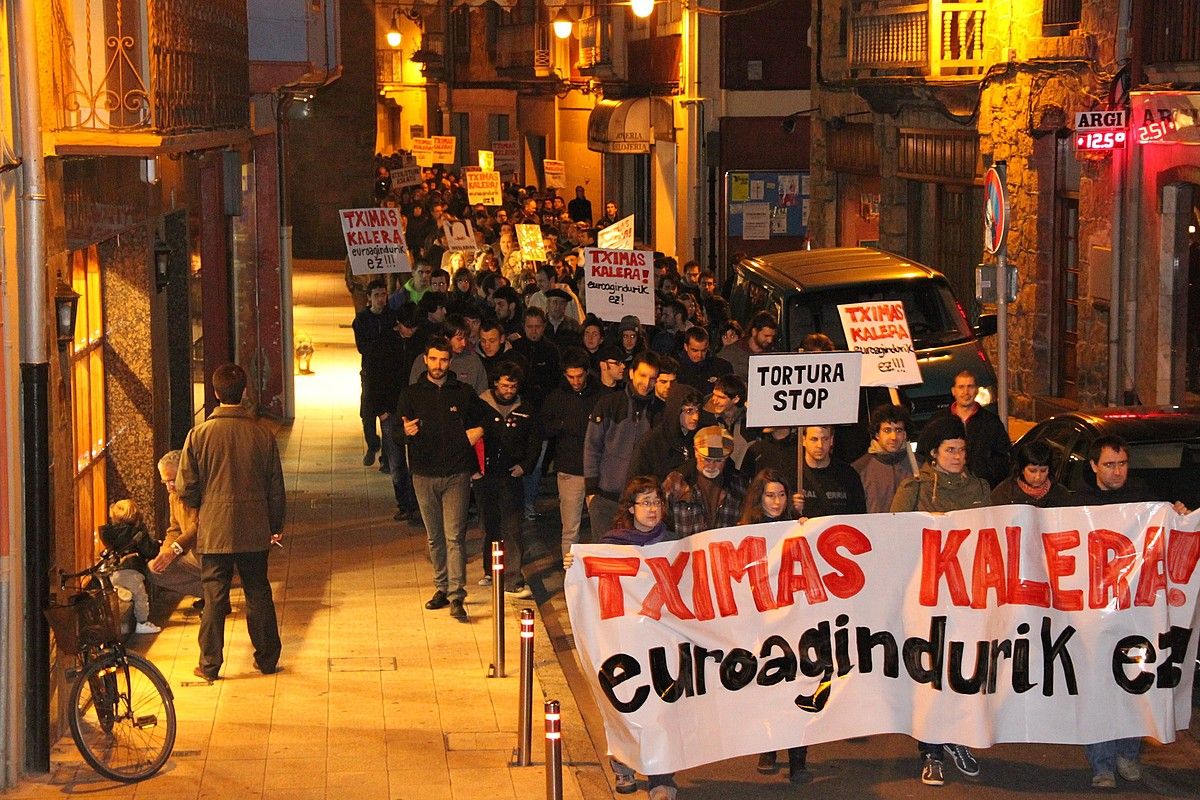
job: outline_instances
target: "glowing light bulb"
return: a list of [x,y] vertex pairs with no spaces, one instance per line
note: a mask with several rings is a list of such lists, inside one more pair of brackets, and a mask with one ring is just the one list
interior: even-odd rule
[[387,31],[385,38],[388,45],[393,48],[399,48],[402,42],[402,35],[399,30],[392,28]]
[[632,0],[631,5],[632,11],[634,15],[640,18],[646,18],[652,13],[654,6],[656,0]]
[[572,35],[573,27],[573,22],[569,15],[565,12],[565,7],[560,7],[555,17],[552,22],[552,26],[555,36],[559,39],[567,39]]

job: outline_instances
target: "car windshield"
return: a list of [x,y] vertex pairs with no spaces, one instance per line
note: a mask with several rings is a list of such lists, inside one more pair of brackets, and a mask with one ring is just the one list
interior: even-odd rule
[[973,335],[969,325],[959,312],[948,285],[928,278],[904,281],[888,281],[856,286],[806,292],[793,296],[789,303],[789,327],[792,349],[797,349],[806,335],[819,332],[828,335],[841,350],[847,348],[838,310],[837,305],[884,300],[902,300],[910,333],[918,350],[961,343],[970,340]]

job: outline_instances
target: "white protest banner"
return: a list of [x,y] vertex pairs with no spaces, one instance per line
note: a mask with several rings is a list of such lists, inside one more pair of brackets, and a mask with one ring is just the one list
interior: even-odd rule
[[529,224],[517,224],[515,227],[523,261],[535,261],[542,262],[546,261],[546,254],[544,241],[540,226]]
[[494,171],[495,167],[494,168],[495,161],[493,152],[488,150],[478,150],[478,164],[481,170],[486,171]]
[[477,246],[472,223],[468,220],[449,220],[443,223],[443,229],[448,251],[453,252],[474,252]]
[[646,326],[655,324],[655,303],[652,252],[636,250],[612,250],[584,248],[584,301],[588,311],[607,321],[618,321],[627,315],[636,315]]
[[420,166],[407,166],[390,170],[390,176],[392,189],[397,191],[409,186],[420,185],[422,182],[422,176]]
[[456,136],[433,136],[432,141],[433,157],[434,163],[445,164],[452,164],[455,162],[456,140]]
[[496,141],[492,143],[492,149],[495,161],[495,170],[503,175],[511,177],[520,171],[520,155],[517,141],[513,140],[506,141]]
[[861,381],[861,386],[881,386],[894,387],[921,383],[922,379],[902,301],[894,300],[837,305],[848,348],[864,354]]
[[777,427],[807,425],[833,425],[857,422],[862,354],[858,353],[836,352],[752,355],[749,360],[746,406],[748,427]]
[[398,208],[340,209],[339,215],[353,275],[366,275],[412,271],[407,247],[401,224],[401,216]]
[[576,545],[564,591],[580,662],[604,719],[608,747],[614,756],[644,774],[664,774],[737,756],[886,733],[984,748],[998,742],[1084,743],[1147,735],[1166,743],[1189,724],[1196,640],[1194,629],[1200,578],[1200,512],[1182,518],[1164,503],[1144,503],[1059,509],[1009,505],[935,515],[918,512],[827,517],[714,530],[650,546]]
[[632,250],[634,246],[634,216],[632,214],[600,230],[597,234],[597,246],[602,249],[619,249]]
[[560,160],[543,159],[543,168],[545,179],[545,188],[565,188],[566,184],[565,171],[565,162]]
[[502,206],[503,200],[500,177],[499,172],[465,172],[468,197],[470,204],[483,204],[489,206]]
[[434,166],[433,139],[425,137],[414,137],[412,141],[412,153],[418,166],[425,167],[429,167]]

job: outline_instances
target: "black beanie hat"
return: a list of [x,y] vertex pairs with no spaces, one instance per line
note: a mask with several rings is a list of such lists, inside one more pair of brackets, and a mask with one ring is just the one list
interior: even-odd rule
[[944,440],[955,439],[966,439],[965,426],[959,417],[951,415],[938,418],[930,422],[922,432],[920,439],[923,453],[928,456],[934,451],[938,449]]

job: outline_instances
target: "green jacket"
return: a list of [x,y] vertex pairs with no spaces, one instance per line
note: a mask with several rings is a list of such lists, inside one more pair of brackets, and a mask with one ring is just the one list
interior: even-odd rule
[[892,512],[920,511],[931,512],[944,512],[990,505],[990,487],[983,479],[975,477],[965,470],[957,475],[935,469],[932,464],[927,463],[921,466],[917,475],[903,480],[897,489],[890,508]]

